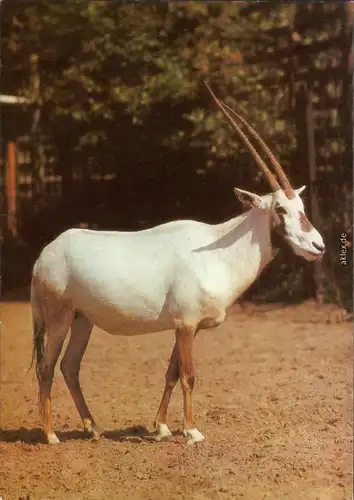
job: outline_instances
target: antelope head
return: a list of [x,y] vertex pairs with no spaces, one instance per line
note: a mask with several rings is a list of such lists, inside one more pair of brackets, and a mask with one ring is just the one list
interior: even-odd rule
[[[242,140],[252,155],[256,163],[267,179],[272,190],[270,195],[261,196],[238,188],[234,189],[237,196],[244,206],[258,210],[267,211],[270,215],[272,230],[279,240],[283,241],[290,246],[294,253],[310,261],[320,259],[325,251],[325,246],[321,235],[313,226],[306,216],[303,202],[300,196],[306,186],[294,190],[279,162],[264,141],[245,119],[216,97],[208,85],[206,85],[219,108]],[[276,175],[273,174],[241,128],[241,125],[245,127],[249,134],[258,144],[267,155]]]

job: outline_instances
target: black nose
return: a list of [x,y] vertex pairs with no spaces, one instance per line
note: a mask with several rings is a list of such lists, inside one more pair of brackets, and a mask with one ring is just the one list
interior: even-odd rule
[[315,242],[312,242],[312,244],[314,247],[315,248],[319,251],[324,252],[325,250],[325,245],[320,245]]

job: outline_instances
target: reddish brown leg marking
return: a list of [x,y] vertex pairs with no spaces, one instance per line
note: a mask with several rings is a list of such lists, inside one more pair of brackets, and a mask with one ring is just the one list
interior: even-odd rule
[[61,363],[60,367],[67,385],[77,409],[83,422],[85,430],[92,434],[97,439],[102,432],[102,429],[99,429],[90,412],[82,392],[79,379],[79,373],[82,359],[87,347],[89,341],[93,326],[87,318],[82,316],[74,319],[71,328],[71,336]]
[[155,420],[155,426],[160,423],[162,424],[166,424],[167,413],[168,407],[173,390],[179,378],[179,368],[178,353],[177,344],[175,343],[171,356],[168,367],[165,377],[165,386],[164,391],[157,414]]
[[63,308],[60,310],[46,314],[47,338],[44,355],[40,365],[39,399],[42,413],[44,433],[49,444],[53,444],[60,443],[54,431],[53,426],[51,403],[51,391],[55,367],[57,361],[60,354],[65,337],[70,327],[72,316],[71,310]]
[[194,383],[194,374],[192,354],[192,348],[193,342],[196,332],[196,328],[181,326],[176,329],[176,342],[173,349],[166,375],[166,382],[164,391],[154,424],[157,428],[158,440],[172,435],[166,424],[167,411],[172,392],[179,378],[180,378],[183,393],[184,409],[184,433],[187,438],[189,444],[200,442],[204,440],[203,436],[197,429],[193,428],[192,401],[192,394]]
[[48,444],[56,444],[60,442],[54,432],[53,423],[51,401],[51,390],[53,381],[55,365],[58,359],[65,337],[66,332],[63,331],[63,336],[56,338],[53,343],[48,340],[44,356],[45,361],[42,362],[40,368],[40,393],[39,398],[43,421],[43,428]]
[[182,387],[184,406],[184,429],[193,429],[192,401],[192,393],[195,379],[194,372],[192,353],[193,342],[195,334],[195,328],[183,326],[177,328],[176,333],[176,341],[178,349],[180,382]]

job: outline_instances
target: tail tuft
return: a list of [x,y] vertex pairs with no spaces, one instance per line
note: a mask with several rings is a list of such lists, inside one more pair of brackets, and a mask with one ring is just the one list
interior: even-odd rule
[[40,304],[36,295],[35,285],[32,280],[31,291],[31,303],[32,307],[33,329],[33,343],[31,364],[29,368],[30,370],[35,363],[35,369],[38,382],[38,402],[40,413],[42,413],[43,409],[41,394],[41,368],[42,360],[44,356],[45,344],[45,324],[43,315],[41,309]]
[[41,363],[44,353],[44,345],[45,327],[44,323],[39,323],[33,318],[33,329],[34,333],[33,338],[33,344],[31,364],[29,369],[33,368],[34,360],[35,362],[35,369],[38,382],[40,382],[40,367]]
[[33,328],[33,344],[31,364],[29,369],[31,369],[35,361],[35,370],[39,384],[41,379],[40,373],[41,362],[43,358],[44,354],[45,328],[45,324],[44,319],[39,301],[37,296],[35,284],[34,280],[32,278],[31,289],[31,304],[32,308]]

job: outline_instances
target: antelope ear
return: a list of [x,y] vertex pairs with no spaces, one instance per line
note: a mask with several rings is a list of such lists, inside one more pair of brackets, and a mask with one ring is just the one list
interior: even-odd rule
[[297,189],[295,189],[296,194],[299,195],[306,189],[306,186],[305,185]]
[[252,208],[266,209],[267,208],[262,197],[254,193],[243,190],[238,188],[234,188],[234,191],[236,196],[245,208],[249,209]]

